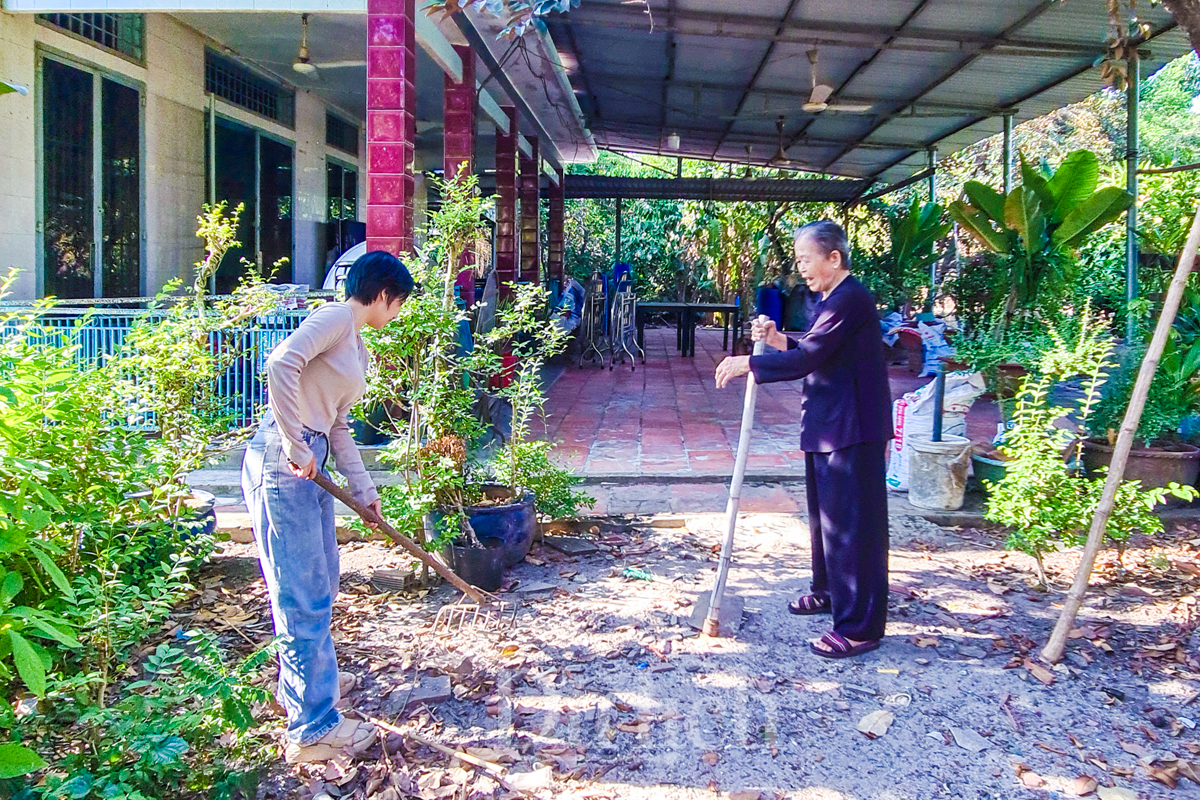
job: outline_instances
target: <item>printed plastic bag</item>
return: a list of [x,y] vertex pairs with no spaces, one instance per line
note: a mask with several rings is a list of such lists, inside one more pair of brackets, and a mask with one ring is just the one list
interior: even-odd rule
[[924,357],[921,376],[935,375],[941,368],[940,358],[954,355],[955,351],[953,347],[949,345],[944,335],[946,328],[945,324],[939,322],[932,324],[920,322],[917,329],[922,338]]
[[[886,480],[889,488],[899,491],[908,491],[909,461],[911,454],[910,437],[932,435],[936,380],[893,401],[893,416],[894,438],[888,448],[889,458]],[[965,416],[976,398],[986,390],[982,373],[962,371],[947,373],[943,409],[942,431],[944,435],[965,436]]]

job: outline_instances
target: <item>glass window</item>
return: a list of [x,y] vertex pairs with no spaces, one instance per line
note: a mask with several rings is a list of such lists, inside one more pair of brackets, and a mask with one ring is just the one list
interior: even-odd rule
[[354,156],[359,156],[359,131],[358,126],[345,120],[334,114],[326,112],[326,144]]
[[257,265],[264,276],[269,275],[274,264],[281,258],[289,259],[271,280],[287,284],[293,278],[292,257],[293,148],[241,124],[218,118],[215,132],[216,148],[216,201],[226,201],[230,211],[240,203],[245,205],[237,233],[240,247],[227,253],[216,275],[216,291],[223,294],[231,291],[244,271],[243,259]]
[[42,202],[44,293],[64,298],[135,297],[141,295],[141,251],[140,94],[138,90],[87,71],[45,58],[42,79],[43,198]]
[[127,56],[139,62],[144,60],[144,15],[139,13],[125,14],[104,13],[72,14],[40,14],[39,19],[65,31]]
[[294,128],[294,94],[279,84],[259,75],[240,63],[210,50],[205,51],[205,92],[217,95],[232,104]]
[[327,164],[327,193],[328,215],[326,250],[327,254],[327,268],[339,256],[355,244],[363,240],[362,225],[357,222],[357,170],[330,160]]

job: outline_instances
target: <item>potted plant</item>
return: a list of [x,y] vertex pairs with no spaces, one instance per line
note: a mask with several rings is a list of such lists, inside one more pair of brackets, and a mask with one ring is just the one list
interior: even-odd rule
[[[1043,561],[1044,554],[1053,549],[1081,544],[1085,539],[1104,487],[1106,467],[1097,474],[1086,473],[1077,467],[1081,441],[1068,430],[1068,416],[1073,415],[1087,424],[1096,408],[1102,386],[1112,365],[1112,345],[1104,331],[1107,321],[1084,314],[1080,322],[1078,341],[1070,344],[1056,332],[1051,333],[1053,343],[1040,360],[1037,373],[1025,378],[1016,403],[1012,425],[999,449],[1004,458],[1005,474],[999,481],[988,483],[989,494],[985,509],[986,519],[1009,527],[1008,546],[1033,556],[1038,579],[1043,587],[1048,584]],[[1161,522],[1151,511],[1169,495],[1189,500],[1197,496],[1196,488],[1175,483],[1162,487],[1144,487],[1139,481],[1126,479],[1120,485],[1106,534],[1120,545],[1135,529],[1151,535],[1162,530]],[[1082,375],[1082,392],[1073,409],[1052,404],[1049,394],[1056,383]]]
[[[1185,418],[1200,409],[1200,341],[1185,351],[1180,343],[1180,333],[1173,331],[1160,360],[1136,434],[1135,447],[1130,452],[1125,474],[1148,487],[1163,487],[1175,483],[1194,486],[1200,474],[1200,448],[1183,440],[1180,430]],[[1122,370],[1108,386],[1088,426],[1091,437],[1083,443],[1082,462],[1091,473],[1110,464],[1116,437],[1130,400],[1145,344],[1127,350]]]
[[489,537],[503,540],[503,560],[507,565],[523,559],[534,536],[537,512],[569,515],[588,499],[571,488],[578,480],[549,461],[547,446],[530,438],[532,422],[544,399],[540,373],[547,359],[565,349],[565,336],[549,319],[546,291],[534,285],[514,286],[495,308],[459,309],[452,292],[464,251],[481,235],[483,201],[478,195],[476,177],[464,170],[455,179],[439,183],[442,206],[430,216],[425,248],[405,263],[422,289],[406,301],[397,319],[381,330],[368,332],[363,336],[375,359],[369,372],[366,402],[385,403],[390,417],[384,424],[392,438],[380,457],[404,476],[401,482],[380,488],[386,517],[424,540],[428,550],[449,552],[453,567],[469,581],[461,565],[478,561],[486,571],[494,556],[486,552]]
[[208,298],[207,285],[229,249],[239,246],[235,236],[243,205],[227,215],[224,201],[211,207],[205,204],[196,235],[205,242],[205,258],[196,264],[193,283],[185,290],[180,279],[169,282],[148,309],[136,318],[116,358],[108,363],[115,372],[121,407],[127,409],[126,424],[148,430],[150,459],[158,474],[157,484],[149,489],[155,500],[165,503],[172,517],[206,516],[208,525],[216,524],[211,511],[211,494],[205,498],[187,488],[186,475],[212,462],[247,438],[250,429],[237,425],[228,399],[219,393],[219,383],[236,360],[247,357],[244,326],[250,320],[276,308],[279,296],[267,287],[252,263],[244,261],[245,273],[230,297]]

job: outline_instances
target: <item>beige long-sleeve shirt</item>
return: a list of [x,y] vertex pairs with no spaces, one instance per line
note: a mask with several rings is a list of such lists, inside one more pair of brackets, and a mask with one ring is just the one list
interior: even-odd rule
[[313,454],[302,438],[302,427],[326,434],[338,470],[344,475],[355,498],[366,506],[379,496],[363,463],[349,428],[348,412],[365,394],[368,355],[349,306],[344,303],[328,303],[314,310],[301,325],[273,350],[267,360],[268,402],[280,432],[285,454],[292,463],[304,467],[314,458]]

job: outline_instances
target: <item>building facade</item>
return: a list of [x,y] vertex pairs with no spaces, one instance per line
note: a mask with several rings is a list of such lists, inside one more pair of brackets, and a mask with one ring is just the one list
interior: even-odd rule
[[[465,140],[473,144],[478,171],[497,172],[494,143],[499,126],[511,126],[521,146],[526,184],[557,180],[564,161],[595,158],[566,79],[513,69],[492,70],[501,46],[485,21],[443,21],[440,28],[401,0],[333,12],[298,7],[257,10],[249,0],[169,12],[107,5],[83,12],[38,0],[10,0],[0,14],[0,79],[29,89],[0,98],[0,270],[18,272],[10,299],[134,297],[152,295],[173,278],[189,279],[201,252],[195,221],[206,201],[244,206],[238,232],[242,246],[228,255],[216,280],[218,292],[232,287],[244,259],[281,282],[319,286],[330,258],[370,236],[378,246],[407,249],[429,202],[427,177],[441,173],[448,153],[458,159]],[[409,33],[384,41],[374,20]],[[465,75],[470,84],[467,100],[455,86]],[[491,87],[478,91],[476,75],[492,78]],[[554,147],[554,137],[583,146]],[[474,114],[461,112],[473,96]],[[554,119],[550,133],[538,117]],[[398,224],[409,238],[394,236]]]

